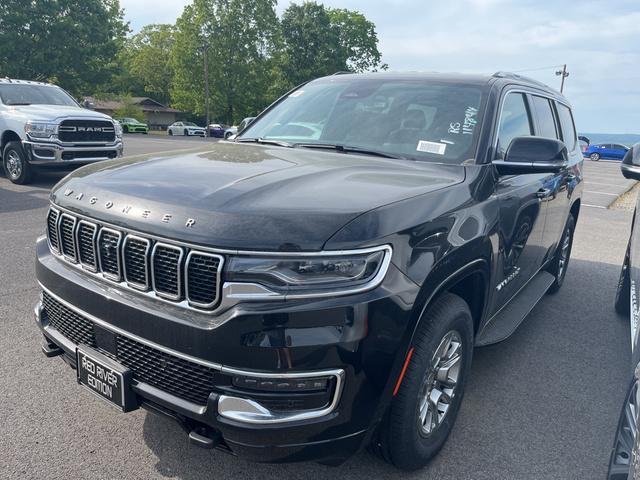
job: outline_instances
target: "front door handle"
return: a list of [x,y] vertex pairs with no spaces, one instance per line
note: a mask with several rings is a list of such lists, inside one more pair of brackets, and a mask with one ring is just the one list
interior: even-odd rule
[[548,198],[551,195],[552,191],[551,189],[545,188],[540,188],[536,193],[537,198],[542,199]]

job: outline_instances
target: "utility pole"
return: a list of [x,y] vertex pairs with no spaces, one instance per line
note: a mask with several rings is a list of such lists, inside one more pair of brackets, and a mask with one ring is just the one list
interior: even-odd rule
[[205,136],[209,136],[210,113],[209,106],[209,87],[208,64],[208,50],[209,46],[206,42],[203,46],[204,58],[204,71],[205,93],[205,105],[206,115]]
[[556,76],[561,76],[561,84],[560,91],[562,94],[564,85],[565,79],[565,78],[569,76],[569,73],[566,68],[567,66],[565,63],[562,70],[560,70],[556,71]]

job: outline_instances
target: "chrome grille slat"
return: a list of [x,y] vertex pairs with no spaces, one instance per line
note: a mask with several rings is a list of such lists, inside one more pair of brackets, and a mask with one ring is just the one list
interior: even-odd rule
[[47,216],[47,231],[50,250],[58,256],[85,270],[123,287],[138,290],[143,294],[169,303],[174,302],[183,308],[213,311],[219,302],[222,283],[221,275],[224,259],[223,255],[201,251],[190,245],[179,245],[164,242],[158,238],[123,230],[112,225],[104,226],[84,218],[51,207]]
[[120,250],[122,238],[122,233],[118,231],[106,228],[102,228],[98,236],[98,256],[102,272],[105,277],[115,281],[121,281],[121,265]]
[[186,266],[186,278],[185,287],[187,300],[191,305],[206,308],[214,306],[217,301],[217,294],[219,279],[220,267],[223,260],[221,256],[207,253],[197,252],[191,251],[187,257]]
[[47,217],[47,233],[49,244],[51,249],[58,253],[60,252],[58,229],[59,212],[52,208],[50,208]]
[[182,261],[184,254],[183,248],[157,242],[153,249],[152,256],[152,275],[153,287],[157,295],[173,300],[177,301],[182,299]]
[[78,223],[78,227],[76,233],[76,239],[78,250],[78,260],[81,265],[93,271],[97,271],[96,239],[97,233],[97,225],[83,220]]
[[60,246],[60,250],[63,255],[73,262],[77,262],[75,231],[77,221],[76,218],[65,213],[60,216],[60,220],[58,223],[58,234]]
[[128,235],[125,239],[123,249],[124,273],[125,281],[131,286],[143,290],[148,290],[149,286],[149,273],[148,260],[151,244],[150,240],[140,237],[132,235]]

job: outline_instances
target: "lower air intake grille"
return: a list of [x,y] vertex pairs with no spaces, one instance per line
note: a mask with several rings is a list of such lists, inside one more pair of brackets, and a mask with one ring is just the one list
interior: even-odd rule
[[117,335],[117,361],[134,371],[134,379],[153,386],[176,396],[197,404],[206,405],[209,394],[214,390],[214,376],[215,370],[177,357],[155,349],[126,337]]
[[52,297],[48,293],[43,292],[43,312],[50,325],[75,344],[82,344],[95,347],[95,340],[93,324],[88,320],[67,307],[63,304]]

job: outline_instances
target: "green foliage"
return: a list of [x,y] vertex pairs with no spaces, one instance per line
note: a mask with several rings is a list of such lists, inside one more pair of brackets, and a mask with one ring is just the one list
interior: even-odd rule
[[128,90],[132,93],[140,93],[140,85],[145,95],[150,96],[162,103],[170,103],[170,87],[174,76],[173,65],[171,58],[174,42],[174,26],[166,24],[152,24],[143,27],[141,31],[129,39],[123,51],[123,61],[126,73],[131,79],[122,79],[128,84]]
[[300,5],[292,3],[283,14],[281,22],[282,39],[284,44],[281,68],[290,86],[294,86],[311,79],[341,71],[362,72],[388,68],[381,61],[381,54],[377,47],[378,40],[374,24],[366,19],[362,14],[344,9],[330,9],[314,2],[306,2]]
[[128,30],[118,0],[1,0],[0,5],[0,75],[18,78],[53,81],[76,94],[91,92],[108,81],[117,69],[116,59]]
[[130,97],[119,97],[118,101],[122,102],[122,107],[118,108],[113,111],[113,117],[118,118],[123,118],[125,117],[134,118],[141,122],[145,123],[146,121],[142,108],[138,105],[133,102]]

